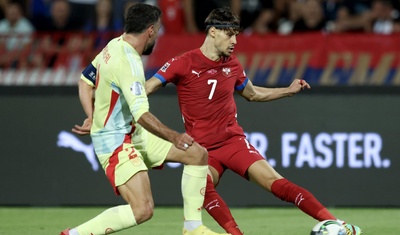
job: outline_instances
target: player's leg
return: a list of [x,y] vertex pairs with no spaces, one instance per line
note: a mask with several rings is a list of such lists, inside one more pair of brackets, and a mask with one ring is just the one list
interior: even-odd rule
[[295,184],[284,178],[272,168],[268,162],[264,160],[259,160],[251,165],[248,170],[248,175],[250,180],[255,182],[262,187],[267,190],[273,193],[277,197],[284,201],[292,203],[296,205],[300,209],[307,214],[320,221],[325,220],[332,219],[336,219],[310,192],[303,188]]
[[255,162],[249,167],[248,172],[249,179],[255,182],[265,189],[273,193],[277,197],[284,201],[295,204],[300,210],[319,221],[326,220],[338,220],[343,224],[347,232],[347,234],[358,235],[362,234],[361,229],[357,226],[345,223],[344,221],[339,220],[324,206],[314,197],[314,195],[307,190],[295,184],[284,178],[278,173],[275,170],[266,160],[260,160]]
[[149,220],[152,216],[154,204],[152,198],[149,178],[147,172],[147,168],[141,158],[139,153],[134,149],[132,145],[125,144],[126,148],[119,148],[112,154],[99,155],[99,159],[103,166],[107,177],[114,188],[116,193],[121,195],[128,204],[114,207],[108,209],[92,219],[72,229],[68,232],[64,232],[61,234],[72,235],[90,235],[107,234],[125,229],[131,227]]
[[142,171],[135,175],[123,185],[119,186],[118,189],[122,197],[130,204],[122,205],[110,208],[88,221],[69,231],[66,235],[96,235],[107,234],[135,226],[148,220],[152,217],[154,204],[153,201],[150,188],[149,178],[146,171]]
[[[209,164],[210,173],[207,177],[207,183],[205,197],[203,206],[206,210],[222,228],[224,228],[226,232],[235,235],[243,235],[243,234],[235,220],[227,204],[218,193],[215,188],[219,181],[220,175],[216,169]],[[210,164],[212,163],[209,161]]]
[[[249,179],[254,181],[269,191],[271,191],[271,185],[279,179],[285,180],[271,167],[252,145],[249,144],[245,138],[241,137],[239,138],[234,138],[226,142],[225,145],[217,150],[210,151],[209,164],[211,166],[216,166],[215,168],[217,173],[223,172],[219,164],[223,164],[230,169],[244,178]],[[228,231],[229,229],[227,221],[233,222],[231,224],[236,224],[225,202],[222,207],[219,207],[217,211],[213,208],[207,210],[220,225]],[[209,203],[215,200],[223,201],[222,199],[208,183],[207,188],[206,200]],[[313,196],[297,186],[296,189],[307,195]],[[312,197],[309,201],[318,203],[315,198]],[[335,217],[328,217],[327,215],[326,219],[332,219]],[[321,204],[321,208],[317,206],[317,209],[324,209]],[[295,185],[291,184],[291,191]],[[303,206],[300,202],[299,206],[302,208]],[[315,214],[312,210],[310,214]],[[275,194],[281,198],[279,195],[284,194]],[[284,190],[286,193],[288,190]],[[207,195],[212,195],[212,197]]]
[[[170,143],[159,138],[151,136],[150,138],[154,138],[157,140],[150,141],[149,150],[150,159],[154,162],[159,162],[150,166],[153,167],[161,164],[160,159],[164,160],[168,162],[179,162],[184,164],[181,185],[182,194],[184,205],[184,234],[191,235],[203,234],[208,235],[216,234],[202,224],[202,207],[204,199],[204,192],[206,185],[206,177],[208,169],[207,162],[208,155],[206,150],[198,144],[195,143],[185,151],[178,149]],[[165,150],[169,150],[163,156],[159,156],[158,160],[154,158],[155,152],[159,153],[165,152]]]
[[[244,136],[237,136],[239,137],[234,137],[227,141],[219,148],[209,151],[209,155],[208,162],[214,183],[211,182],[211,178],[208,178],[204,206],[209,214],[217,221],[219,225],[225,229],[229,233],[236,235],[240,235],[244,233],[239,228],[228,206],[215,189],[215,186],[218,184],[221,177],[226,168],[227,168],[247,179],[245,175],[249,166],[255,161],[263,158],[259,154],[255,159],[251,157],[247,159],[243,157],[243,153],[248,155],[249,151],[256,153],[257,152],[253,147],[249,149],[250,145],[249,144]],[[216,206],[215,202],[218,202],[218,206]]]

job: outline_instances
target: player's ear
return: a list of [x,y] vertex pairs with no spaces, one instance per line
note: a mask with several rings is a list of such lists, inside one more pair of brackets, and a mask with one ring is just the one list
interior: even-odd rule
[[151,25],[148,29],[149,37],[152,37],[153,36],[155,32],[154,31],[154,25]]
[[211,37],[215,37],[216,32],[216,28],[215,27],[211,27],[209,30],[209,33]]

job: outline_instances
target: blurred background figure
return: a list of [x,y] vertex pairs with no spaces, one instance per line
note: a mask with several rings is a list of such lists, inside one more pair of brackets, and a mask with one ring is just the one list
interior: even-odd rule
[[206,19],[208,15],[213,9],[221,7],[226,6],[230,7],[232,11],[237,15],[240,15],[241,1],[239,0],[183,0],[183,9],[184,13],[185,23],[186,32],[192,34],[200,33],[205,32],[204,20]]
[[9,0],[0,0],[0,20],[5,18],[5,11],[6,5],[8,1]]
[[40,19],[49,18],[50,16],[50,9],[52,0],[30,0],[28,6],[28,15],[30,20],[35,21],[36,19]]
[[0,50],[1,56],[0,63],[1,67],[26,67],[28,62],[27,59],[29,51],[31,41],[31,37],[35,30],[33,26],[27,18],[23,14],[23,10],[22,6],[19,2],[15,1],[11,1],[5,4],[5,18],[0,21]]
[[163,32],[166,34],[177,34],[184,33],[185,31],[185,21],[183,8],[182,4],[182,0],[158,0],[158,5],[160,8],[162,12],[162,18]]
[[96,54],[108,43],[108,41],[112,39],[118,32],[121,33],[123,29],[123,25],[119,23],[114,22],[112,0],[98,0],[95,7],[95,15],[90,19],[86,23],[83,28],[85,33],[89,34],[89,37],[86,38],[88,44],[88,48],[94,49],[93,53]]
[[204,21],[208,15],[213,9],[227,6],[230,7],[233,12],[241,18],[241,26],[246,34],[262,34],[276,30],[276,25],[275,16],[273,8],[274,3],[270,0],[159,0],[158,4],[163,12],[163,22],[165,30],[165,33],[178,33],[185,32],[191,34],[201,33],[205,31]]
[[36,29],[40,32],[54,33],[55,32],[65,32],[76,31],[81,29],[80,24],[76,19],[71,16],[71,10],[69,2],[66,0],[54,0],[49,7],[49,15],[41,14],[37,14],[35,18],[31,18]]
[[299,10],[301,2],[300,2],[296,0],[274,0],[274,11],[275,17],[277,20],[278,25],[277,28],[278,33],[283,34],[288,34],[292,33],[294,21],[295,23],[299,18]]
[[68,0],[70,6],[71,18],[72,18],[77,22],[78,22],[79,27],[83,27],[83,26],[88,20],[93,18],[95,15],[95,6],[98,1],[99,0]]
[[274,5],[273,1],[269,0],[242,0],[240,7],[239,15],[241,19],[241,26],[246,34],[253,34],[251,33],[260,34],[264,34],[269,32],[276,31],[277,24],[276,15],[274,11]]
[[124,22],[124,18],[126,9],[133,4],[141,2],[142,3],[146,1],[144,0],[112,0],[113,12],[112,14],[114,19],[112,20],[116,23],[114,24],[121,25],[123,28]]
[[399,23],[400,18],[399,11],[395,9],[391,1],[387,0],[374,0],[372,4],[371,11],[370,20],[370,24],[372,32],[379,34],[390,34],[396,32],[400,32],[400,21]]
[[301,32],[320,31],[324,30],[326,26],[326,22],[325,17],[323,13],[323,8],[321,2],[318,0],[307,0],[296,10],[299,10],[299,18],[294,22],[293,31],[294,32]]
[[326,22],[326,32],[330,32],[334,31],[335,23],[335,22],[340,21],[347,17],[347,12],[344,11],[344,4],[345,0],[326,0],[322,1],[323,14],[325,18]]
[[[279,11],[284,18],[279,19],[279,25],[278,32],[281,34],[289,34],[295,32],[303,32],[322,31],[326,29],[327,25],[327,21],[324,14],[324,10],[322,2],[319,0],[305,0],[303,1],[286,1],[286,5],[279,4]],[[287,11],[284,11],[284,8],[287,8]]]
[[394,6],[400,7],[400,1],[396,0],[374,0],[370,1],[355,0],[353,1],[344,1],[342,8],[338,12],[338,17],[335,23],[332,32],[371,32],[379,34],[389,34],[400,31],[399,21],[400,17],[399,9]]
[[[34,24],[38,32],[38,43],[35,55],[36,66],[43,67],[56,67],[60,65],[61,61],[65,61],[69,53],[75,52],[85,48],[85,44],[76,42],[82,40],[81,29],[80,25],[75,19],[71,17],[71,10],[69,2],[65,0],[55,0],[51,2],[50,11],[50,16],[39,15],[38,18],[33,19]],[[70,41],[71,37],[75,39]],[[69,46],[68,43],[72,43]]]
[[323,13],[325,18],[328,22],[332,22],[336,21],[338,17],[339,11],[344,5],[344,1],[346,0],[324,0],[323,2],[322,0]]
[[371,0],[353,0],[349,1],[345,0],[341,5],[337,11],[337,17],[335,22],[330,26],[330,31],[339,33],[342,32],[365,32],[370,31],[370,27],[368,22],[370,17]]

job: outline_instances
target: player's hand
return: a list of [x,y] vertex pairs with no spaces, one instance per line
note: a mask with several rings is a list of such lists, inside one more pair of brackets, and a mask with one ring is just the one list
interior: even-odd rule
[[177,135],[174,140],[173,143],[175,146],[175,147],[184,151],[186,151],[189,147],[193,145],[194,141],[194,139],[192,137],[185,133],[181,133]]
[[294,79],[294,80],[289,87],[293,92],[293,93],[297,93],[302,90],[306,88],[309,89],[311,89],[311,87],[305,80],[301,79]]
[[72,128],[72,132],[76,133],[77,134],[82,136],[84,135],[88,135],[90,134],[90,130],[92,125],[92,118],[86,118],[83,123],[82,126],[76,125]]

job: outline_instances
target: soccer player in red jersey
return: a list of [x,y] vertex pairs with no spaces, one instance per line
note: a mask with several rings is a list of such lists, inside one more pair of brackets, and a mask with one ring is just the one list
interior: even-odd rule
[[[293,203],[304,212],[319,221],[336,219],[310,192],[284,178],[277,172],[271,166],[247,140],[242,128],[236,120],[237,110],[234,98],[234,90],[249,101],[263,102],[291,96],[306,88],[310,90],[310,85],[304,80],[296,79],[286,88],[267,88],[255,86],[247,77],[243,68],[238,59],[232,54],[237,43],[236,37],[239,32],[239,19],[227,8],[219,8],[212,11],[205,21],[206,29],[206,37],[201,47],[185,53],[170,60],[151,78],[146,83],[146,91],[149,95],[167,83],[175,83],[177,90],[180,108],[187,133],[208,150],[209,156],[208,161],[211,174],[208,178],[204,206],[211,216],[229,233],[233,235],[242,235],[227,205],[215,190],[225,170],[229,169],[246,179],[256,183],[282,200]],[[349,234],[357,235],[361,234],[361,229],[356,226],[343,223]]]

